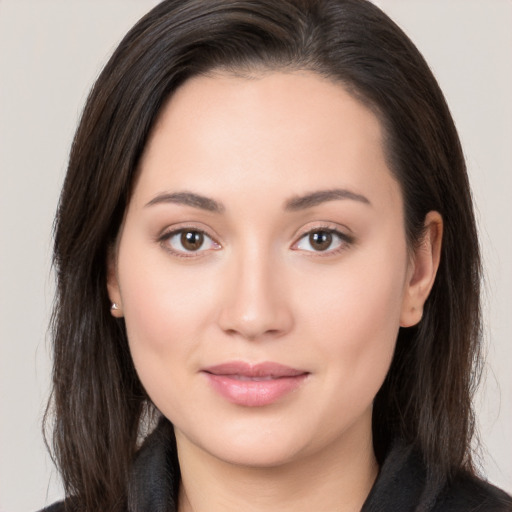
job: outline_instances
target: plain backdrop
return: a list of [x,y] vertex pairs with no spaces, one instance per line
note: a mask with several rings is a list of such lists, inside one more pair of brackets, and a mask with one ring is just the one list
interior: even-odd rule
[[[34,511],[62,496],[57,473],[45,451],[40,425],[49,386],[50,365],[47,327],[52,300],[53,282],[50,267],[51,227],[74,130],[89,87],[121,37],[141,15],[156,4],[158,0],[0,0],[0,512]],[[488,355],[485,377],[476,402],[483,445],[482,473],[501,487],[512,493],[512,234],[512,1],[506,0],[383,0],[375,2],[402,26],[423,53],[437,77],[451,107],[465,149],[478,212],[480,232],[487,273],[485,303],[485,337]]]

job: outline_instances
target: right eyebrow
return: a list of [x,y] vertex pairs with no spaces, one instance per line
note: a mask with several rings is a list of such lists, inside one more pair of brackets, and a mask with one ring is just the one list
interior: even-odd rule
[[184,205],[216,213],[222,213],[225,209],[221,203],[211,198],[194,193],[188,192],[178,192],[174,193],[163,193],[159,194],[146,204],[145,207],[154,206],[152,205],[171,203]]

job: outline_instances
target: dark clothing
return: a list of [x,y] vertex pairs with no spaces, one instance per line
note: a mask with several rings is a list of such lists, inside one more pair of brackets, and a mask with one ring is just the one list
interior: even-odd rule
[[[396,442],[386,457],[376,481],[362,508],[362,512],[512,512],[512,498],[499,489],[484,481],[465,473],[460,473],[450,484],[436,485],[428,481],[426,468],[421,459],[410,447]],[[174,439],[171,426],[167,422],[163,423],[147,438],[134,463],[132,483],[129,491],[128,508],[129,512],[176,512],[176,503],[179,480],[179,470],[175,454]],[[63,502],[48,507],[40,512],[64,512]]]

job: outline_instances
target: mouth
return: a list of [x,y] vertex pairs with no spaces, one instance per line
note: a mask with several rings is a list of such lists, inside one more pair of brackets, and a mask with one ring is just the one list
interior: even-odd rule
[[235,361],[205,368],[202,371],[215,391],[230,402],[240,406],[253,407],[261,407],[276,402],[301,386],[308,376],[309,372],[272,362],[267,362],[256,364],[252,364],[240,361]]

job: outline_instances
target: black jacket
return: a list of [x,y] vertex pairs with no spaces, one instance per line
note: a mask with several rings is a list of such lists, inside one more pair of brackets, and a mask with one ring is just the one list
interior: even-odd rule
[[[400,443],[395,443],[383,463],[378,477],[360,512],[512,512],[512,498],[504,492],[488,483],[473,476],[462,472],[448,484],[436,485],[429,481],[425,466],[420,458],[410,447]],[[168,422],[162,422],[156,430],[146,440],[134,463],[132,483],[129,492],[129,512],[176,512],[176,500],[179,481],[179,470],[175,456],[174,437],[171,427]],[[44,509],[40,512],[65,512],[64,504],[60,502]]]

